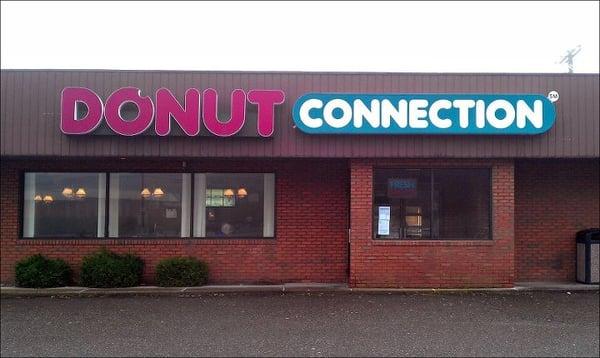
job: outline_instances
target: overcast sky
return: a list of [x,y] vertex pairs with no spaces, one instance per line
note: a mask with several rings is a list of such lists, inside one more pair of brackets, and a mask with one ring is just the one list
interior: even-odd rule
[[401,2],[307,2],[180,3],[142,2],[77,3],[71,2],[1,2],[1,68],[90,69],[250,70],[449,72],[567,72],[566,65],[557,63],[568,49],[581,45],[583,50],[575,57],[575,72],[599,72],[599,2],[564,2],[425,2],[421,3]]

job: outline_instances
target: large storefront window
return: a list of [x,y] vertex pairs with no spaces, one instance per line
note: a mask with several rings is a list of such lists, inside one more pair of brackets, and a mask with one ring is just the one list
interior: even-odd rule
[[378,239],[436,239],[449,240],[456,239],[477,240],[490,238],[490,169],[376,169],[374,173],[374,237]]
[[209,173],[207,174],[195,174],[194,223],[194,236],[201,237],[242,237],[246,238],[269,237],[274,235],[274,174],[236,173]]
[[105,203],[106,175],[101,173],[25,173],[24,182],[23,236],[27,238],[48,237],[58,238],[63,237],[103,237],[105,225]]
[[190,174],[152,173],[110,173],[109,206],[109,237],[184,237],[189,236],[190,219]]
[[227,237],[236,238],[270,238],[274,236],[274,210],[275,182],[273,173],[60,173],[25,173],[25,185],[23,238],[41,237],[156,238],[192,237],[209,238]]

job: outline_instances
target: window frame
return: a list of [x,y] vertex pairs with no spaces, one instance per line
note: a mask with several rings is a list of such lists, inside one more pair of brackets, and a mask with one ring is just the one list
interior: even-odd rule
[[[222,171],[216,170],[203,171],[197,170],[175,171],[162,170],[158,169],[154,170],[129,170],[83,169],[39,169],[27,167],[19,171],[19,186],[18,193],[19,197],[17,202],[19,206],[18,221],[18,240],[23,241],[88,241],[143,240],[151,241],[156,240],[197,240],[201,241],[222,240],[227,241],[244,240],[271,241],[276,240],[277,234],[277,178],[278,174],[276,170],[257,171],[231,170]],[[106,178],[105,197],[105,208],[104,237],[24,237],[25,191],[25,177],[26,173],[92,173],[105,174]],[[121,174],[119,173],[142,174],[190,174],[191,187],[190,192],[190,203],[189,236],[140,237],[131,237],[127,236],[109,237],[110,177],[111,174]],[[269,174],[273,175],[273,236],[242,237],[206,237],[194,236],[195,196],[195,174]]]
[[[32,168],[25,168],[19,172],[18,193],[19,197],[17,203],[19,206],[18,218],[17,222],[18,230],[18,238],[22,240],[101,240],[107,238],[108,222],[108,190],[109,172],[101,170],[84,169],[80,170],[76,169],[65,170],[57,169],[58,170],[50,169],[39,170]],[[41,237],[24,237],[25,229],[25,177],[27,173],[37,173],[41,174],[56,173],[66,174],[71,173],[75,173],[90,174],[94,173],[99,174],[105,174],[105,189],[104,193],[105,197],[104,220],[104,236],[80,237],[73,236],[71,237],[57,237],[53,236]]]
[[[477,243],[494,241],[494,233],[493,212],[494,208],[493,193],[493,166],[489,165],[475,166],[433,166],[405,165],[403,166],[382,166],[372,167],[371,204],[371,240],[378,242],[477,242]],[[376,238],[377,226],[374,219],[374,210],[376,206],[375,201],[375,172],[378,170],[409,170],[413,169],[428,170],[431,183],[430,191],[434,190],[433,184],[434,182],[434,170],[479,170],[486,169],[489,175],[487,186],[489,191],[488,218],[488,230],[489,234],[487,238],[482,239],[466,238],[462,237],[454,238],[432,238],[432,237],[420,239],[412,238]],[[430,194],[430,205],[433,205],[433,199]],[[433,214],[430,219],[432,223]]]
[[[188,236],[167,236],[120,236],[110,237],[110,218],[109,214],[111,206],[110,185],[111,179],[109,174],[137,174],[141,175],[146,174],[170,174],[181,175],[182,191],[182,195],[184,190],[183,181],[183,175],[191,173],[185,172],[150,171],[111,171],[107,173],[107,185],[110,191],[107,191],[106,200],[107,215],[105,225],[107,226],[104,238],[113,240],[126,239],[135,240],[140,239],[144,240],[148,239],[152,240],[153,239],[159,240],[164,239],[185,239],[190,237]],[[190,175],[190,196],[192,193],[193,182],[191,182],[192,175]],[[184,201],[183,194],[180,203],[183,214]],[[193,206],[193,198],[191,195],[190,200],[190,211],[189,215],[191,215],[191,206]],[[188,232],[191,228],[191,223],[188,223]]]
[[[191,196],[192,194],[191,219],[190,238],[194,239],[209,240],[272,240],[276,239],[277,227],[277,174],[275,170],[271,171],[207,171],[203,172],[197,171],[191,172],[192,174],[191,179],[192,185]],[[269,174],[273,175],[273,236],[260,236],[252,237],[248,236],[232,237],[214,237],[200,236],[195,236],[196,202],[195,203],[196,187],[196,174],[260,174],[264,175]],[[264,197],[263,199],[263,211],[264,209]],[[263,223],[263,230],[264,228],[264,221]]]

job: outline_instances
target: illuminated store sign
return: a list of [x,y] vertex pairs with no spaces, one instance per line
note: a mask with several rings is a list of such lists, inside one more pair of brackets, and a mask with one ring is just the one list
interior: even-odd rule
[[297,99],[293,109],[293,119],[297,127],[302,131],[309,134],[433,134],[464,135],[482,134],[487,135],[530,135],[543,133],[550,129],[554,123],[556,115],[554,105],[547,97],[533,94],[358,94],[308,93]]
[[[235,89],[231,93],[229,118],[223,119],[218,116],[218,98],[217,91],[210,88],[202,92],[192,87],[186,91],[183,103],[179,102],[169,89],[161,88],[156,91],[154,99],[148,96],[142,96],[140,88],[131,87],[120,88],[111,94],[104,104],[98,94],[89,89],[80,87],[67,87],[61,93],[61,129],[64,134],[75,135],[89,134],[96,130],[104,120],[112,132],[124,136],[135,136],[146,132],[154,123],[154,132],[160,136],[170,135],[173,120],[188,137],[200,135],[201,121],[208,132],[220,137],[227,137],[237,134],[246,122],[247,102],[257,106],[257,134],[265,138],[273,135],[275,106],[284,102],[285,95],[281,90],[251,90],[247,92],[241,89]],[[128,119],[124,114],[125,106],[134,106],[134,116]],[[200,102],[202,97],[202,107]]]

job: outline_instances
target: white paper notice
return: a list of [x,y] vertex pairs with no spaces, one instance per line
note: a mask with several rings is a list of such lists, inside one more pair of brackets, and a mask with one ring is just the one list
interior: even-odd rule
[[379,208],[378,231],[378,235],[389,235],[390,210],[390,206],[380,206]]

